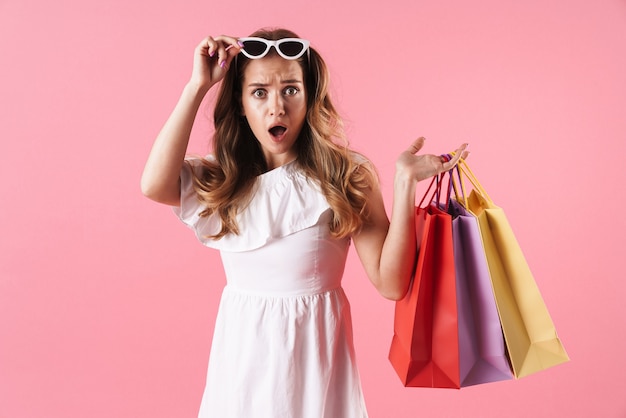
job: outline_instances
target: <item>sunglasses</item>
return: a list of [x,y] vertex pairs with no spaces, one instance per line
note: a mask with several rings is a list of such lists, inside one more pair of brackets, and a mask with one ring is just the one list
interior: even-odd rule
[[257,37],[246,37],[238,39],[243,45],[241,53],[250,59],[259,59],[264,57],[269,52],[271,47],[273,46],[281,57],[288,60],[295,60],[301,57],[309,49],[310,41],[298,38],[285,38],[275,41]]

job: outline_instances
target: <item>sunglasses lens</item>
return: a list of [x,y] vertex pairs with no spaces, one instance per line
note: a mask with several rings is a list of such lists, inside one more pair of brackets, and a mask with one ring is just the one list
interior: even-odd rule
[[252,40],[247,40],[243,42],[245,52],[252,56],[258,56],[262,55],[265,51],[267,47],[268,46],[264,43],[260,41]]
[[279,47],[281,52],[287,56],[291,57],[295,57],[299,55],[304,49],[303,43],[296,41],[286,41],[280,43]]

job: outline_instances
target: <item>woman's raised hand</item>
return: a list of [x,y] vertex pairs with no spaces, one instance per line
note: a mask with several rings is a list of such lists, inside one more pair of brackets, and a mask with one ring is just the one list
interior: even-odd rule
[[419,155],[417,154],[424,144],[425,138],[421,137],[412,143],[410,147],[402,153],[396,162],[396,166],[397,174],[406,179],[420,181],[434,176],[443,172],[451,169],[456,165],[460,158],[465,158],[470,154],[467,150],[468,144],[464,144],[455,151],[455,154],[449,162],[440,156],[429,154]]
[[209,36],[201,41],[195,49],[194,58],[194,64],[190,82],[197,85],[199,87],[208,89],[223,79],[230,66],[233,59],[241,51],[241,46],[237,38],[226,36],[221,36],[213,37]]

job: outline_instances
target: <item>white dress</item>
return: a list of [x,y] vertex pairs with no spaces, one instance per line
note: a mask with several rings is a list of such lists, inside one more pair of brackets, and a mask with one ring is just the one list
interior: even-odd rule
[[[181,207],[173,209],[181,220],[195,231],[198,238],[206,246],[219,249],[228,282],[223,291],[216,321],[209,362],[206,386],[198,417],[240,418],[269,417],[308,418],[361,418],[367,415],[355,359],[349,303],[341,286],[341,282],[350,240],[332,238],[329,229],[331,210],[326,200],[313,181],[307,181],[294,161],[259,176],[251,203],[238,219],[241,235],[230,234],[217,241],[205,237],[220,230],[220,221],[217,216],[199,217],[200,207],[191,184],[189,169],[185,166],[181,175]],[[198,160],[189,160],[197,170]]]

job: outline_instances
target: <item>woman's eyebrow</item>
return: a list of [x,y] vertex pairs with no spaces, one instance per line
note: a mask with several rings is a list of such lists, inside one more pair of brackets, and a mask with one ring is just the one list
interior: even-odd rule
[[[270,85],[272,83],[260,82],[251,82],[246,85],[249,87],[266,87]],[[299,79],[286,79],[279,82],[282,84],[303,84],[303,81]]]

